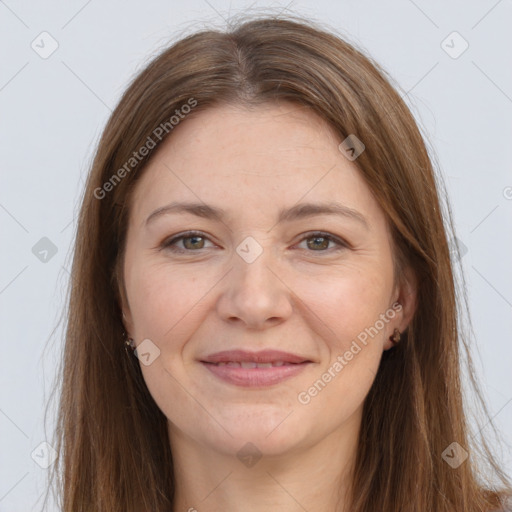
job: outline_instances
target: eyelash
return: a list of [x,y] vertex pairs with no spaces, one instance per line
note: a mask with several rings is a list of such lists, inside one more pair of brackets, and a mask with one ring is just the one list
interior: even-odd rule
[[[174,244],[181,240],[186,238],[199,237],[209,240],[202,232],[196,231],[189,231],[176,236],[170,239],[165,240],[161,245],[161,249],[165,249],[177,253],[191,253],[195,252],[199,253],[203,248],[195,250],[177,248]],[[306,233],[298,243],[311,238],[319,237],[324,238],[331,242],[337,243],[340,247],[316,251],[307,251],[310,252],[329,253],[333,251],[337,251],[350,246],[343,240],[331,234],[323,232],[316,231],[314,232]]]

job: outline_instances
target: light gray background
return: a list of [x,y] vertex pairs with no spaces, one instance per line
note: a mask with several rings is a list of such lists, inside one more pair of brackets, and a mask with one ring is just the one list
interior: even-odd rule
[[[503,465],[512,473],[511,443],[512,439],[512,271],[512,206],[511,143],[512,95],[511,36],[512,6],[510,0],[428,2],[423,0],[363,1],[228,2],[224,0],[150,1],[19,2],[0,0],[0,46],[3,52],[0,70],[0,156],[1,164],[0,213],[2,250],[0,256],[1,355],[0,367],[0,512],[36,510],[35,503],[45,487],[45,472],[30,456],[36,448],[41,457],[47,448],[37,448],[45,439],[43,415],[60,353],[63,332],[60,327],[52,334],[63,308],[79,196],[100,131],[132,75],[172,37],[201,28],[204,22],[223,27],[225,18],[251,5],[256,10],[273,6],[274,12],[287,9],[329,24],[371,54],[396,79],[439,160],[449,193],[463,256],[476,342],[472,352],[494,421],[506,437]],[[440,43],[455,30],[469,43],[469,48],[456,59],[447,54]],[[42,46],[39,35],[46,30],[58,43],[58,49],[45,60],[31,48],[32,41]],[[58,252],[44,263],[31,250],[45,236],[56,246]],[[453,53],[461,48],[460,41],[447,39]],[[46,427],[51,430],[54,421],[49,417]]]

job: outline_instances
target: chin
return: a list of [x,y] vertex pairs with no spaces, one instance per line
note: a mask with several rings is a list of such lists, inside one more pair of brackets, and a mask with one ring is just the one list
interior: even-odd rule
[[225,426],[231,435],[223,435],[221,443],[224,451],[231,453],[237,452],[249,443],[255,446],[264,455],[279,455],[284,454],[303,442],[306,435],[306,423],[298,420],[298,415],[293,410],[275,406],[263,405],[254,405],[252,406],[239,406],[240,410],[235,412],[231,409],[230,413],[222,415],[221,423]]

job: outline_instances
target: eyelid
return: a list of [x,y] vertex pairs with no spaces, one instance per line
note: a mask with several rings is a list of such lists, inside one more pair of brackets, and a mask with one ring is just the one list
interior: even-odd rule
[[178,248],[174,245],[183,238],[195,237],[195,236],[203,238],[211,242],[209,236],[202,232],[198,231],[191,230],[191,231],[182,232],[165,239],[160,245],[161,248],[164,249],[172,247],[174,251],[179,252],[198,252],[202,249],[195,251],[184,249]]
[[344,248],[349,248],[350,244],[340,237],[335,235],[328,232],[318,231],[312,231],[301,234],[301,238],[298,243],[300,243],[309,238],[318,237],[326,238],[326,239],[335,243],[339,246],[338,247],[319,251],[307,251],[310,252],[327,253]]
[[[201,252],[204,248],[194,250],[190,250],[178,248],[175,244],[184,238],[194,237],[195,236],[200,237],[213,243],[210,239],[208,235],[200,231],[191,230],[186,232],[179,233],[164,240],[160,245],[161,250],[171,248],[170,250],[180,253],[188,253]],[[339,247],[316,251],[309,251],[305,249],[307,252],[330,253],[345,248],[351,248],[350,244],[340,237],[337,236],[328,232],[318,231],[311,231],[301,234],[300,240],[295,245],[300,243],[309,238],[320,237],[328,239],[338,245]]]
[[[199,249],[196,251],[178,248],[174,244],[185,238],[190,238],[195,236],[203,238],[211,242],[210,237],[201,231],[187,231],[165,239],[160,245],[160,249],[168,249],[177,253],[187,253],[201,252],[203,248]],[[351,247],[349,243],[344,240],[344,239],[325,231],[309,231],[302,234],[300,239],[296,245],[310,238],[316,237],[321,238],[325,238],[331,242],[337,244],[338,248],[332,248],[319,251],[309,251],[305,249],[308,252],[329,253],[343,249],[347,249]]]

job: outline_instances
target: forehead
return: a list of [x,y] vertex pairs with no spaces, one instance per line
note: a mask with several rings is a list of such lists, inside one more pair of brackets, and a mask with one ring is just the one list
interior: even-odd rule
[[276,161],[284,165],[286,161],[293,162],[294,166],[306,157],[317,159],[326,149],[327,144],[336,144],[337,137],[329,125],[309,108],[287,102],[274,104],[265,104],[250,108],[239,105],[218,105],[196,113],[185,119],[162,145],[157,156],[164,158],[172,157],[177,162],[201,160],[210,158],[210,167],[218,168],[222,165],[232,168],[238,165],[249,168],[254,172],[267,169]]
[[155,208],[176,200],[202,201],[241,213],[253,208],[266,211],[275,206],[292,205],[303,199],[309,202],[317,200],[341,201],[350,207],[359,207],[371,214],[376,205],[355,164],[344,157],[338,149],[341,139],[328,124],[308,108],[286,102],[278,104],[267,104],[252,108],[230,105],[220,105],[198,112],[181,122],[158,149],[140,179],[134,194],[133,213],[137,218],[148,213],[148,208]]

